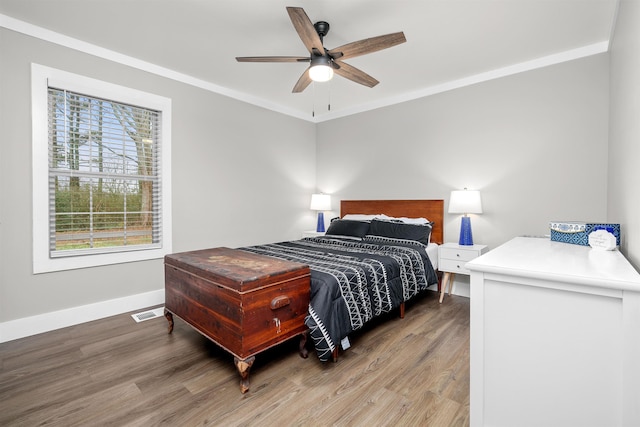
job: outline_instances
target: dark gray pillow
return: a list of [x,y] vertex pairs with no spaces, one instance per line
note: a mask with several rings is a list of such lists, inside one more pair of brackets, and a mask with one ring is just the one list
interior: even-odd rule
[[368,234],[370,235],[388,237],[392,238],[417,241],[425,245],[428,245],[430,241],[430,236],[432,228],[430,224],[421,225],[415,224],[408,224],[400,222],[378,220],[374,219],[371,222]]
[[368,234],[370,225],[368,222],[351,220],[336,219],[331,222],[325,234],[330,235],[344,236],[359,237],[361,238]]

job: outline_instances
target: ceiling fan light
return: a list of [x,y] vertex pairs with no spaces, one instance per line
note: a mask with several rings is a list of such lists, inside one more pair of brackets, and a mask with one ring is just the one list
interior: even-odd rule
[[317,56],[311,60],[311,66],[309,70],[309,76],[313,81],[318,82],[325,82],[331,80],[333,76],[334,72],[331,63],[330,59],[326,56]]
[[309,75],[312,80],[316,82],[325,82],[331,80],[333,76],[334,72],[332,67],[325,65],[318,65],[311,67],[309,71]]

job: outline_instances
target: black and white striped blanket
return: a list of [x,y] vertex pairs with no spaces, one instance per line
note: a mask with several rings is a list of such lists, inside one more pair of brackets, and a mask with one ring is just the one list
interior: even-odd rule
[[255,253],[307,264],[311,270],[311,288],[309,312],[305,320],[320,361],[329,360],[333,351],[341,340],[376,316],[390,311],[411,298],[432,284],[437,283],[437,277],[425,250],[425,246],[417,242],[368,236],[361,241],[340,239],[331,237],[317,237],[294,241],[246,247],[240,249]]

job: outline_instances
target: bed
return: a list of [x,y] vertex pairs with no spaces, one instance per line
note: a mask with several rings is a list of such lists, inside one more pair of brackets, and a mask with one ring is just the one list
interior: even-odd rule
[[349,335],[380,315],[396,310],[404,317],[404,303],[437,282],[437,245],[443,242],[443,200],[342,200],[340,207],[340,218],[330,223],[326,235],[298,240],[238,248],[244,251],[308,265],[311,271],[309,312],[304,320],[319,361],[337,360],[339,346],[347,348]]

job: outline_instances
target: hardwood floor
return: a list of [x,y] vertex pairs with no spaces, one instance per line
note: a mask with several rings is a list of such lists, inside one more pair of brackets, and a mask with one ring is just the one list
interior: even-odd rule
[[251,370],[251,390],[244,395],[239,392],[239,377],[231,356],[177,318],[173,334],[167,335],[167,321],[162,317],[135,324],[129,313],[48,333],[0,344],[0,426],[34,426],[39,425],[86,426],[90,425],[143,426],[167,425],[178,426],[216,425],[233,426],[381,426],[385,425],[468,426],[469,419],[469,299],[452,295],[439,304],[437,294],[429,291],[407,305],[405,319],[398,319],[397,313],[387,316],[351,337],[352,348],[341,353],[337,363],[320,363],[312,350],[308,359],[299,358],[296,339],[259,354]]

